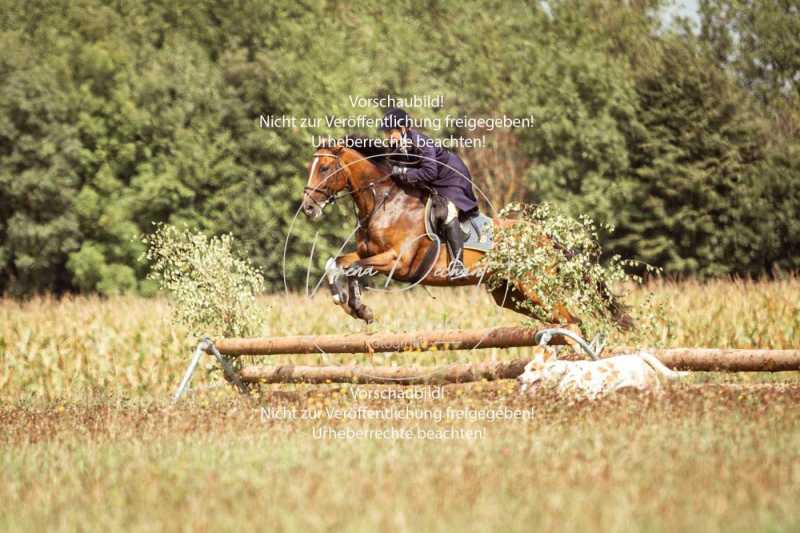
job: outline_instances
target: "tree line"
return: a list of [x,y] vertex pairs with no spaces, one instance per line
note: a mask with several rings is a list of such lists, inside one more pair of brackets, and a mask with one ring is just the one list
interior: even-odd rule
[[617,228],[601,239],[607,252],[642,261],[679,276],[756,275],[800,267],[800,44],[800,13],[796,2],[700,0],[700,26],[683,19],[665,23],[662,0],[511,2],[415,1],[210,1],[2,0],[0,10],[0,289],[0,293],[23,295],[47,291],[148,292],[141,237],[158,222],[186,225],[213,234],[232,233],[255,264],[264,269],[270,289],[303,286],[312,244],[318,264],[338,249],[354,223],[348,205],[335,205],[322,223],[313,225],[295,215],[305,183],[313,135],[345,135],[329,128],[259,128],[259,116],[347,116],[359,111],[380,115],[379,108],[353,109],[352,97],[442,95],[444,107],[411,109],[423,119],[450,115],[535,117],[536,127],[487,131],[444,128],[433,136],[487,136],[490,147],[460,152],[491,205],[498,208],[511,201],[551,202]]

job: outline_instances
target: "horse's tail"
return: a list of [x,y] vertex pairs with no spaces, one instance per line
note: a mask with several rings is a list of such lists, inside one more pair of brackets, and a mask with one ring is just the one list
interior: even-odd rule
[[605,302],[607,308],[616,324],[624,331],[629,331],[633,329],[635,325],[635,321],[629,313],[630,306],[623,304],[611,291],[604,281],[598,281],[596,284],[597,289]]

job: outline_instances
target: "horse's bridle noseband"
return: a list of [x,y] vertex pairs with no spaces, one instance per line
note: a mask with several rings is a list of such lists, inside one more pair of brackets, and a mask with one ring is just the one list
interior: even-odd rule
[[[329,204],[334,204],[340,193],[343,196],[353,196],[368,189],[372,192],[374,204],[373,210],[365,217],[359,219],[359,226],[363,226],[363,222],[368,221],[378,205],[375,189],[376,184],[391,178],[391,173],[390,173],[358,189],[352,189],[349,179],[345,185],[346,191],[331,192],[330,188],[312,187],[308,186],[304,187],[304,196],[307,195],[321,210]],[[326,157],[333,157],[336,161],[336,165],[335,170],[324,180],[326,181],[339,172],[344,172],[345,168],[341,163],[341,157],[334,154],[314,154],[313,158]],[[326,195],[325,200],[321,203],[308,193],[314,192]]]
[[[321,210],[329,204],[335,203],[338,192],[331,192],[329,187],[322,188],[306,186],[304,189],[304,195],[307,195]],[[336,161],[336,165],[334,171],[324,180],[327,181],[337,173],[344,171],[344,169],[341,164],[341,160],[340,156],[332,154],[314,154],[313,158],[328,157],[333,157]],[[325,195],[325,200],[321,203],[314,198],[309,192],[315,192]],[[350,189],[349,180],[346,185],[346,189]]]

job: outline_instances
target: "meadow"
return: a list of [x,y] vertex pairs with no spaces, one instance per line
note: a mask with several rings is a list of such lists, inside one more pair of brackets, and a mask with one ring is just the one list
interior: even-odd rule
[[[624,394],[595,403],[573,402],[545,394],[532,398],[520,396],[513,381],[444,386],[441,399],[354,399],[354,392],[388,390],[381,387],[288,385],[264,387],[247,397],[236,394],[209,365],[195,376],[194,386],[205,388],[175,406],[168,401],[188,360],[193,341],[184,330],[171,324],[167,300],[122,296],[109,298],[73,297],[0,301],[0,529],[12,531],[257,529],[275,531],[318,530],[469,530],[548,531],[609,530],[796,531],[800,526],[800,378],[797,373],[696,374],[660,395]],[[769,281],[654,282],[633,292],[630,302],[643,302],[651,292],[665,314],[645,334],[617,334],[609,343],[669,346],[800,348],[800,278],[789,276]],[[494,306],[489,295],[469,288],[366,295],[379,321],[367,327],[343,315],[325,293],[311,298],[298,294],[262,296],[263,335],[478,327],[518,324],[518,316]],[[375,364],[427,364],[519,356],[523,349],[373,355]],[[328,416],[358,409],[394,412],[405,409],[429,414],[415,418],[371,419]],[[318,438],[322,426],[333,432],[374,431],[368,438]],[[310,419],[279,419],[264,412],[276,408],[312,415]],[[379,438],[376,430],[408,431],[412,438]],[[491,413],[528,413],[524,418],[487,419]],[[370,362],[367,355],[336,357],[336,361]],[[447,411],[469,415],[455,419],[434,419]],[[293,360],[324,362],[324,356],[300,356]]]

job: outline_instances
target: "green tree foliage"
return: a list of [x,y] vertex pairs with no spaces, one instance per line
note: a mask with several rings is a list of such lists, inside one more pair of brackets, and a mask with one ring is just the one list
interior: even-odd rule
[[521,132],[530,159],[536,162],[529,170],[528,181],[533,197],[568,205],[575,215],[587,212],[597,219],[605,221],[616,221],[616,213],[612,211],[612,201],[623,193],[621,179],[630,168],[630,156],[625,128],[637,120],[637,103],[633,87],[626,77],[624,65],[598,51],[588,50],[556,50],[550,55],[558,60],[543,66],[534,83],[533,114],[539,118],[538,127]]
[[762,156],[759,151],[760,127],[747,112],[748,103],[721,70],[707,62],[702,51],[681,38],[664,39],[661,56],[648,70],[640,73],[636,82],[639,111],[636,124],[629,131],[630,168],[624,179],[626,194],[616,197],[614,202],[619,230],[614,245],[670,272],[684,274],[696,273],[706,275],[764,270],[760,262],[766,233],[762,218],[769,210],[753,193],[755,164]]
[[743,89],[755,99],[766,130],[763,140],[763,157],[753,169],[753,197],[760,203],[756,212],[762,219],[768,231],[764,237],[766,246],[762,258],[764,269],[771,265],[794,270],[800,263],[797,251],[800,247],[800,230],[798,226],[800,175],[798,171],[800,151],[800,41],[797,37],[800,32],[800,3],[793,0],[702,0],[700,4],[701,22],[701,38],[711,51],[719,64],[728,70]]
[[680,28],[665,32],[659,19],[653,15],[657,2],[633,3],[629,9],[617,9],[608,2],[556,3],[557,42],[571,44],[550,70],[543,73],[545,90],[534,94],[544,96],[542,127],[531,132],[528,146],[533,159],[540,164],[530,169],[530,185],[535,197],[568,205],[574,214],[586,213],[617,228],[605,241],[606,251],[658,266],[671,274],[709,275],[768,272],[772,267],[796,268],[797,219],[800,206],[795,200],[799,189],[796,154],[791,145],[770,146],[772,122],[747,92],[742,91],[706,42]]
[[[416,110],[417,116],[470,115],[535,115],[537,128],[506,132],[441,131],[433,135],[486,133],[493,145],[480,151],[462,151],[479,185],[494,202],[547,200],[618,227],[617,234],[603,237],[610,252],[650,262],[673,273],[710,275],[731,272],[762,272],[776,266],[798,268],[790,249],[798,244],[799,151],[791,133],[796,130],[796,71],[792,46],[796,13],[780,2],[704,1],[704,30],[699,36],[661,26],[658,0],[625,3],[565,0],[531,4],[512,2],[350,2],[315,0],[299,3],[244,1],[236,4],[154,0],[144,2],[4,0],[0,2],[0,286],[0,292],[15,294],[76,290],[109,293],[146,289],[140,234],[153,232],[153,223],[185,224],[209,234],[232,233],[273,290],[283,288],[284,272],[291,287],[303,286],[309,260],[317,267],[337,250],[354,225],[348,205],[334,205],[322,223],[313,225],[296,215],[312,150],[309,135],[346,133],[325,128],[259,129],[259,115],[338,116],[380,113],[378,109],[353,109],[347,96],[443,94],[446,108]],[[780,36],[767,35],[772,20],[780,14]]]
[[743,84],[755,92],[766,102],[773,100],[776,96],[790,96],[796,99],[800,94],[800,42],[797,37],[800,32],[800,4],[794,0],[701,0],[700,7],[703,39],[709,43],[719,62],[732,67]]
[[[287,43],[277,43],[275,52],[252,53],[237,43],[248,35],[218,41],[209,23],[214,14],[186,6],[128,6],[122,13],[96,2],[61,5],[66,15],[51,13],[43,5],[24,13],[20,5],[13,22],[30,29],[26,32],[5,27],[0,135],[3,163],[0,173],[0,260],[0,289],[16,294],[45,290],[96,290],[108,293],[135,288],[144,273],[137,260],[143,249],[137,236],[157,222],[187,223],[214,232],[233,232],[256,263],[267,267],[273,287],[283,282],[280,270],[285,232],[302,191],[300,176],[311,151],[306,139],[292,131],[281,132],[258,130],[258,114],[292,113],[286,94],[272,94],[266,87],[289,86],[289,74],[269,67],[284,63],[280,51]],[[295,247],[314,236],[301,220],[295,225]],[[294,32],[274,22],[268,26],[277,37]],[[232,28],[248,20],[240,12],[237,20],[225,22]],[[289,276],[297,278],[301,264],[290,264]],[[295,49],[299,50],[301,32],[295,31]],[[272,19],[272,12],[263,12],[260,20]],[[286,16],[287,24],[303,27]]]

